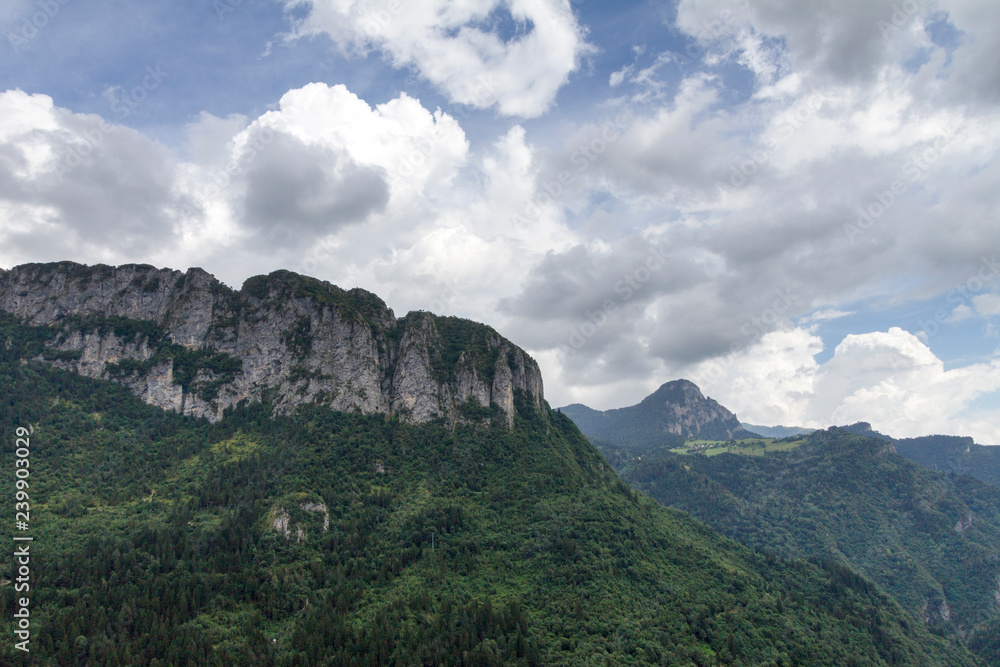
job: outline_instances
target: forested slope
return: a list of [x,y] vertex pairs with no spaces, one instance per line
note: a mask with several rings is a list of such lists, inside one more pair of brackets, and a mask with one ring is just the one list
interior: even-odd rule
[[851,568],[877,582],[917,618],[939,633],[964,637],[994,664],[999,664],[994,638],[1000,603],[1000,490],[969,477],[935,472],[897,456],[891,441],[855,435],[840,428],[813,434],[794,450],[757,456],[722,454],[718,456],[659,454],[617,459],[622,477],[663,504],[690,512],[726,535],[760,549],[772,550],[784,556],[828,558]]
[[[677,511],[665,509],[625,486],[567,417],[522,399],[512,428],[475,403],[465,407],[466,425],[410,424],[382,415],[337,412],[321,406],[303,406],[293,415],[274,417],[267,403],[242,404],[215,423],[172,414],[142,403],[122,387],[24,360],[37,356],[46,332],[6,322],[0,336],[0,434],[4,475],[11,481],[15,427],[31,425],[32,654],[35,665],[531,665],[630,664],[701,665],[975,665],[966,649],[934,636],[876,588],[841,565],[789,561],[754,553]],[[13,609],[12,562],[4,558],[0,594],[3,610]],[[0,662],[21,664],[9,641],[0,644]],[[12,637],[11,615],[5,611],[0,631]],[[13,508],[13,484],[6,484],[4,507]]]

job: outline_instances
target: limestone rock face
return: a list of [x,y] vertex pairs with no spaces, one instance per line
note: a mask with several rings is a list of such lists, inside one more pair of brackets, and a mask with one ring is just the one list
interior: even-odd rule
[[183,272],[144,265],[92,266],[64,262],[22,265],[0,273],[0,308],[27,324],[53,327],[59,331],[48,344],[56,354],[42,355],[41,359],[87,376],[118,381],[150,404],[195,416],[219,419],[225,409],[243,400],[272,400],[281,413],[305,403],[319,403],[338,410],[393,414],[416,423],[440,418],[452,423],[465,419],[469,406],[498,409],[511,424],[519,393],[535,410],[542,405],[543,389],[538,365],[526,353],[483,324],[417,312],[398,319],[378,297],[361,289],[346,291],[325,282],[284,271],[248,279],[240,291],[232,290],[198,267]]

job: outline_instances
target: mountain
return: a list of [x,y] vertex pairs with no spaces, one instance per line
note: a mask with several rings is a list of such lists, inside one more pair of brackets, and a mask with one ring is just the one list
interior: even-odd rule
[[922,465],[935,470],[969,475],[994,486],[1000,487],[1000,447],[978,445],[970,437],[932,435],[930,436],[897,440],[895,444],[899,454]]
[[756,425],[745,422],[741,422],[741,426],[746,430],[757,435],[768,438],[785,438],[794,436],[807,434],[815,431],[816,429],[802,427],[768,426]]
[[631,448],[635,450],[674,446],[688,439],[726,440],[755,437],[743,428],[735,415],[710,398],[706,398],[695,384],[684,379],[666,383],[638,404],[628,407],[599,412],[581,404],[574,404],[559,409],[570,418],[588,438]]
[[[643,665],[978,665],[966,648],[931,633],[867,580],[835,562],[786,560],[733,543],[682,512],[664,508],[627,487],[567,417],[551,410],[539,395],[516,390],[509,413],[499,403],[454,405],[458,376],[478,369],[467,325],[437,328],[438,338],[412,344],[456,363],[437,404],[445,417],[425,419],[391,406],[410,323],[397,321],[397,338],[380,341],[379,328],[355,320],[334,289],[288,298],[295,303],[265,307],[256,290],[241,289],[232,351],[274,356],[275,373],[239,354],[240,367],[220,361],[211,330],[185,347],[183,309],[212,314],[180,299],[154,320],[131,319],[120,310],[57,314],[66,276],[49,267],[52,283],[33,294],[32,322],[8,313],[0,321],[0,451],[5,468],[30,470],[21,499],[8,483],[4,503],[30,502],[31,559],[25,576],[11,558],[0,559],[0,607],[30,610],[31,664],[42,665]],[[356,395],[348,405],[287,395],[285,369],[296,356],[297,321],[288,311],[318,313],[350,334],[320,340],[376,341],[374,347],[328,348],[333,359],[367,368],[373,358],[387,362],[379,396]],[[126,348],[138,360],[147,355],[189,383],[185,396],[219,380],[219,397],[241,386],[248,395],[219,411],[161,410],[109,368]],[[137,315],[157,298],[141,283],[97,296],[106,303],[133,304]],[[507,369],[521,362],[515,347],[501,338],[478,350],[508,350]],[[26,662],[9,640],[0,644],[0,665]],[[282,294],[293,275],[271,275],[262,294]],[[443,386],[433,376],[411,387],[418,399]],[[13,614],[2,614],[0,632],[15,637]],[[246,341],[275,342],[277,350],[257,349]],[[30,588],[15,592],[14,580],[24,575]]]
[[41,359],[89,377],[118,381],[152,405],[218,421],[226,409],[245,399],[255,401],[271,395],[278,412],[287,412],[304,403],[321,403],[334,409],[398,415],[407,421],[424,422],[439,418],[454,422],[468,405],[497,406],[510,425],[516,396],[521,393],[538,408],[543,400],[542,378],[535,360],[485,325],[418,311],[398,319],[379,297],[360,289],[345,291],[329,283],[285,271],[249,278],[238,293],[198,268],[183,273],[144,265],[92,266],[64,263],[22,265],[0,275],[0,309],[30,324],[55,328]]
[[870,424],[863,422],[841,427],[853,433],[892,441],[897,453],[908,459],[933,470],[969,475],[994,486],[1000,487],[1000,447],[978,445],[969,437],[935,435],[912,438],[896,439],[873,430]]
[[725,535],[759,549],[771,550],[786,557],[830,559],[868,577],[889,593],[915,617],[936,631],[965,638],[989,664],[1000,665],[996,631],[1000,624],[1000,490],[974,479],[934,472],[896,454],[896,445],[888,439],[835,428],[809,435],[793,450],[745,457],[731,454],[678,456],[668,452],[633,458],[617,467],[625,480],[665,505],[687,511]]

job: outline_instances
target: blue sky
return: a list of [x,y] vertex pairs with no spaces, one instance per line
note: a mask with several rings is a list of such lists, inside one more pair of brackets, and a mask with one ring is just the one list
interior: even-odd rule
[[957,433],[1000,445],[1000,267],[1000,181],[995,164],[1000,133],[1000,65],[995,57],[1000,7],[977,0],[815,2],[731,0],[605,3],[594,0],[475,0],[457,5],[439,0],[226,0],[198,3],[13,0],[0,9],[0,266],[55,260],[203,267],[234,287],[250,276],[283,267],[378,293],[398,314],[421,308],[486,321],[532,353],[542,366],[549,402],[608,408],[634,403],[665,381],[686,376],[749,422],[819,426],[865,419],[889,434]]

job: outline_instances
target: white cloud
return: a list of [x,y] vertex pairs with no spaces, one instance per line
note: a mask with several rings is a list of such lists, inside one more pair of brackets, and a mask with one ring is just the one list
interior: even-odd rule
[[281,98],[278,109],[264,114],[254,125],[291,135],[308,144],[343,150],[359,164],[380,169],[393,181],[394,188],[419,194],[449,187],[468,153],[468,142],[460,125],[453,117],[440,111],[430,112],[421,105],[420,101],[403,93],[391,100],[373,108],[342,85],[329,86],[318,82],[290,91]]
[[952,312],[947,321],[950,323],[959,323],[974,317],[974,310],[965,304],[959,304]]
[[[136,131],[53,106],[51,98],[11,91],[0,96],[0,237],[5,241],[0,260],[5,265],[57,257],[89,262],[143,262],[174,266],[202,265],[235,286],[248,276],[284,267],[350,286],[365,286],[402,310],[432,307],[496,323],[495,303],[522,281],[548,248],[562,249],[579,239],[564,223],[562,208],[551,198],[539,199],[539,160],[522,127],[516,125],[471,159],[463,127],[449,114],[424,108],[418,100],[404,94],[373,107],[342,86],[311,84],[286,93],[273,110],[251,120],[237,114],[223,119],[204,113],[188,126],[184,157],[173,154]],[[58,168],[68,154],[75,160],[59,181]]]
[[0,94],[0,234],[5,244],[0,260],[7,264],[58,257],[93,262],[147,262],[163,264],[212,266],[213,257],[224,267],[221,278],[238,281],[265,268],[303,268],[317,241],[333,245],[349,226],[368,221],[375,227],[361,235],[375,238],[342,253],[347,264],[366,264],[389,237],[405,245],[407,236],[396,232],[418,227],[435,198],[448,194],[467,157],[468,143],[458,122],[446,114],[430,111],[405,94],[373,108],[342,86],[311,84],[283,95],[277,108],[251,121],[238,115],[222,119],[203,113],[189,128],[186,161],[133,129],[109,123],[96,115],[77,114],[55,106],[50,97],[13,91]]
[[460,3],[433,0],[285,0],[288,8],[307,6],[310,12],[298,27],[298,35],[327,33],[342,49],[364,51],[373,47],[385,52],[396,67],[416,67],[420,74],[445,92],[453,102],[481,108],[495,107],[506,116],[538,117],[551,107],[559,90],[590,48],[567,0],[469,0]]
[[978,295],[972,298],[973,303],[976,311],[980,316],[989,317],[1000,315],[1000,294],[991,293],[987,294]]
[[[703,44],[721,46],[723,50],[741,53],[745,61],[752,61],[757,57],[759,38],[747,39],[747,32],[784,40],[790,66],[796,71],[843,81],[868,79],[886,64],[903,60],[930,42],[921,30],[930,12],[914,0],[914,12],[893,17],[899,4],[893,0],[823,0],[807,3],[783,0],[767,3],[734,3],[730,0],[682,1],[678,8],[677,25]],[[879,22],[888,22],[891,27],[888,39]],[[891,23],[895,17],[898,27]]]
[[380,255],[379,246],[407,243],[425,221],[433,201],[449,191],[467,158],[468,142],[457,120],[444,113],[425,109],[419,101],[404,94],[373,108],[344,87],[314,83],[285,93],[275,109],[246,124],[222,143],[225,131],[238,128],[237,119],[223,120],[204,116],[188,130],[192,137],[217,137],[208,144],[222,145],[221,152],[181,166],[183,187],[196,193],[209,222],[187,238],[187,247],[199,246],[214,229],[228,228],[231,234],[242,239],[245,252],[265,252],[273,265],[342,281],[372,278],[362,267]]
[[845,317],[856,314],[856,311],[844,311],[839,309],[831,308],[817,311],[800,320],[803,324],[825,322]]
[[804,328],[778,330],[764,335],[759,342],[737,353],[700,363],[690,369],[686,374],[708,394],[736,413],[741,420],[764,424],[803,425],[810,421],[809,398],[813,393],[819,365],[813,357],[824,349],[821,339]]
[[51,97],[14,90],[0,93],[0,236],[3,247],[0,256],[5,262],[85,256],[95,261],[105,261],[124,256],[148,257],[172,237],[180,220],[180,211],[190,202],[186,194],[175,191],[171,172],[172,158],[167,149],[129,128],[108,124],[98,116],[72,113],[53,104]]
[[1000,424],[996,423],[994,412],[969,407],[977,399],[1000,391],[1000,358],[948,370],[921,340],[900,328],[892,327],[888,331],[846,336],[830,360],[820,365],[813,357],[823,350],[819,337],[802,329],[772,332],[740,354],[694,367],[692,376],[706,392],[737,413],[742,420],[755,423],[797,425],[820,428],[863,421],[871,422],[875,429],[896,437],[912,437],[935,433],[973,436],[983,444],[1000,444]]
[[[641,53],[603,82],[581,82],[601,114],[628,119],[612,134],[592,113],[519,125],[489,119],[473,129],[403,93],[374,86],[386,103],[373,106],[341,85],[312,84],[287,92],[273,110],[258,117],[197,117],[179,156],[139,133],[117,125],[93,148],[86,137],[102,131],[102,119],[57,108],[48,97],[8,91],[0,99],[0,262],[51,259],[53,254],[89,261],[144,261],[181,267],[199,263],[231,282],[271,269],[288,268],[376,291],[396,309],[429,308],[487,321],[536,354],[545,367],[547,388],[554,403],[570,396],[610,407],[637,400],[664,380],[715,360],[726,368],[726,382],[705,390],[758,421],[826,424],[853,418],[886,419],[885,431],[902,435],[923,408],[916,386],[944,394],[959,377],[976,390],[927,409],[926,432],[970,426],[985,434],[989,415],[963,415],[961,408],[989,390],[992,366],[976,365],[961,377],[895,330],[845,340],[828,364],[815,363],[819,330],[864,300],[893,306],[970,287],[950,321],[1000,315],[995,283],[972,284],[984,253],[1000,248],[996,209],[1000,178],[994,166],[1000,141],[995,48],[999,12],[979,0],[942,0],[932,14],[927,4],[884,37],[877,21],[891,18],[897,0],[744,3],[731,0],[683,1],[677,23],[708,55],[699,63],[675,53]],[[377,52],[435,84],[450,100],[521,117],[545,113],[589,47],[567,1],[285,0],[286,7],[305,11],[297,35],[325,33],[347,53]],[[627,302],[615,288],[646,262],[651,244],[663,249],[666,261]],[[618,306],[576,352],[564,354],[571,332],[601,315],[609,299]],[[960,32],[953,45],[934,44],[925,26],[943,20]],[[75,150],[80,163],[56,185],[53,166]],[[745,67],[744,86],[731,89],[733,63]],[[794,295],[778,315],[772,305],[790,288]]]
[[630,65],[623,68],[612,73],[609,77],[609,85],[613,88],[618,86],[630,76],[634,68],[634,67]]

